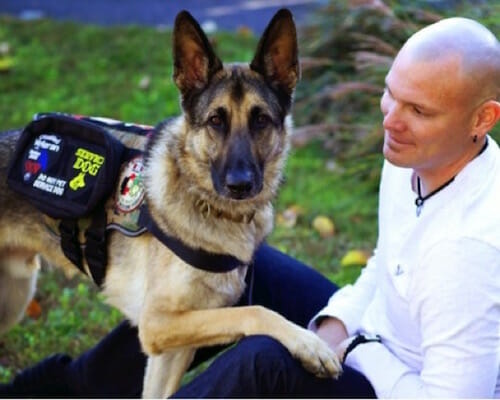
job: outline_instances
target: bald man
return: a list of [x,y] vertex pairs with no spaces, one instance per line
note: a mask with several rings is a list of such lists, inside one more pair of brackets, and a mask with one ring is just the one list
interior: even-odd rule
[[401,49],[386,77],[386,86],[381,101],[384,132],[384,164],[380,188],[379,231],[376,254],[370,261],[355,285],[338,291],[310,325],[341,354],[352,339],[341,342],[344,338],[365,333],[379,335],[380,341],[361,343],[346,355],[346,364],[361,372],[372,384],[378,397],[500,397],[500,155],[497,144],[487,135],[500,118],[500,46],[495,36],[479,23],[465,18],[450,18],[426,27],[411,37]]
[[[500,149],[488,134],[500,118],[500,46],[495,36],[478,22],[462,18],[450,18],[422,29],[408,40],[397,56],[386,78],[386,86],[381,101],[384,132],[384,163],[380,187],[379,216],[379,236],[376,250],[356,283],[339,289],[330,281],[303,264],[265,245],[257,251],[250,286],[240,303],[261,304],[314,331],[330,345],[344,362],[344,372],[337,380],[318,378],[303,369],[281,344],[266,336],[245,338],[217,358],[206,370],[176,393],[175,397],[409,397],[500,397]],[[141,393],[144,357],[141,353],[136,330],[124,322],[95,347],[74,361],[66,355],[56,355],[21,373],[11,384],[0,386],[0,396],[133,397]],[[200,361],[213,351],[198,352]]]

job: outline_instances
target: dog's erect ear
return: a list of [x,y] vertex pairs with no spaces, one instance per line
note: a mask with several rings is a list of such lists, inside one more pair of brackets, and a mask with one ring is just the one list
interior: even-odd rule
[[203,89],[208,83],[213,75],[222,68],[222,63],[215,53],[208,39],[195,19],[186,11],[181,11],[176,18],[174,27],[173,40],[174,73],[173,76],[175,83],[184,96],[191,91]]
[[300,76],[300,70],[298,58],[298,53],[296,29],[291,12],[286,9],[281,9],[275,15],[267,27],[259,42],[255,56],[250,65],[251,69],[264,75],[267,81],[276,88],[285,91],[286,94],[291,95]]

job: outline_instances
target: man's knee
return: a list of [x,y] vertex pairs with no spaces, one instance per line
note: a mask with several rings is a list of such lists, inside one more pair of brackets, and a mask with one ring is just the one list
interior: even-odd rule
[[180,389],[173,397],[181,398],[218,397],[260,397],[278,394],[283,391],[275,377],[279,375],[285,375],[282,370],[284,364],[283,359],[291,357],[286,348],[277,341],[267,336],[256,335],[242,338],[237,345],[229,349],[218,357],[214,361],[205,371],[192,381]]
[[272,376],[275,379],[287,374],[291,369],[296,368],[300,363],[292,357],[287,348],[277,340],[269,336],[263,335],[256,335],[244,338],[239,342],[237,351],[239,356],[240,361],[244,360],[244,364],[252,369],[257,379],[266,379]]

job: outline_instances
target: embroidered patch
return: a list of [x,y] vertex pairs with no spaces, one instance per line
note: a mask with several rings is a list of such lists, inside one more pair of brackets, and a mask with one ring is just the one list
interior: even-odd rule
[[66,181],[57,177],[47,175],[45,172],[53,165],[58,162],[61,154],[62,138],[54,134],[40,134],[34,141],[27,153],[27,157],[24,162],[23,181],[28,182],[33,181],[32,186],[37,189],[60,196],[64,195],[64,190],[66,185]]
[[130,213],[140,206],[143,200],[145,193],[142,178],[142,173],[144,166],[142,157],[136,157],[126,164],[121,173],[119,183],[115,197],[115,205],[117,210],[126,213]]
[[90,174],[93,177],[95,177],[104,163],[105,159],[103,156],[80,147],[76,150],[75,155],[75,161],[73,165],[73,170],[79,171],[77,175],[70,181],[69,185],[71,189],[75,191],[86,186],[85,178],[86,174]]

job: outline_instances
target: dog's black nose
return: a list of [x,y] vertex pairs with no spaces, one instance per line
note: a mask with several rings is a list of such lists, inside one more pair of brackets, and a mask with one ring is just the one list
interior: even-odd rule
[[237,199],[242,199],[248,197],[252,192],[254,185],[254,175],[251,170],[245,169],[239,169],[230,171],[226,174],[226,178],[225,180],[227,188],[231,197]]

